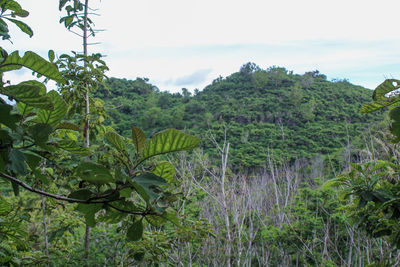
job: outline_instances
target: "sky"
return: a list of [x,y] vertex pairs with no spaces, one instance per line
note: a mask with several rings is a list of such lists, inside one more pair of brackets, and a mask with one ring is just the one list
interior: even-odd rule
[[[273,66],[279,66],[298,74],[302,74],[308,71],[318,70],[330,79],[347,79],[352,83],[373,89],[387,78],[399,78],[400,54],[400,41],[398,13],[400,1],[396,0],[247,0],[147,0],[143,1],[125,0],[90,0],[89,5],[96,9],[99,16],[91,15],[97,29],[104,30],[88,41],[98,44],[89,46],[89,53],[102,53],[110,69],[107,76],[130,79],[144,77],[163,91],[177,92],[184,88],[201,90],[219,76],[225,77],[239,70],[242,65],[248,62],[253,62],[264,69]],[[34,30],[34,36],[30,38],[12,28],[12,43],[3,41],[2,47],[8,50],[33,51],[47,57],[47,51],[52,48],[58,55],[82,50],[82,40],[77,36],[69,32],[58,22],[62,14],[58,10],[58,0],[19,0],[22,7],[30,12],[30,16],[24,20]],[[27,70],[6,77],[12,81],[25,78],[31,74]]]

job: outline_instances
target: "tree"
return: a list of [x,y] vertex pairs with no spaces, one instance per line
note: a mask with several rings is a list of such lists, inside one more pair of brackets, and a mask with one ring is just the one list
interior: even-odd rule
[[[25,81],[15,85],[1,80],[0,94],[11,101],[0,100],[0,177],[11,185],[17,196],[21,187],[33,193],[64,202],[77,203],[77,210],[84,215],[86,224],[92,227],[96,225],[97,214],[102,213],[116,221],[128,220],[124,230],[128,240],[136,241],[142,238],[144,222],[161,224],[169,220],[179,226],[177,212],[170,208],[175,199],[167,182],[175,166],[169,164],[159,164],[151,158],[166,153],[192,149],[198,145],[199,139],[174,129],[168,129],[157,134],[148,140],[141,129],[133,126],[131,138],[124,138],[108,127],[103,135],[97,136],[106,142],[105,146],[88,147],[88,121],[85,122],[85,130],[83,134],[85,145],[80,144],[82,130],[80,126],[64,119],[68,112],[77,113],[70,110],[71,105],[63,99],[62,95],[54,91],[46,92],[46,85],[36,80]],[[21,58],[17,50],[10,53],[1,48],[0,68],[1,78],[5,72],[26,68],[34,72],[37,76],[56,81],[60,86],[68,81],[53,62],[55,56],[53,51],[49,51],[49,61],[30,51],[26,52]],[[15,0],[0,1],[0,13],[1,35],[5,40],[10,38],[5,18],[14,23],[27,34],[32,35],[32,31],[25,23],[8,17],[25,16],[29,15]],[[66,153],[73,155],[76,167],[71,170],[57,160]],[[56,169],[59,174],[68,174],[68,179],[56,180],[54,176],[46,174],[44,170],[47,166]],[[58,193],[51,192],[38,188],[44,185],[57,187]],[[66,24],[74,22],[69,17]],[[6,203],[2,200],[2,205],[7,207]],[[86,108],[88,102],[86,97]],[[74,1],[74,5],[79,1]]]
[[[74,53],[73,57],[66,55],[62,55],[61,59],[58,63],[71,82],[67,88],[61,87],[65,97],[69,99],[76,106],[74,110],[80,110],[79,105],[84,98],[83,106],[84,104],[83,131],[84,141],[85,147],[90,147],[90,124],[91,108],[93,101],[90,97],[90,92],[96,89],[98,84],[102,82],[105,77],[104,73],[108,68],[103,60],[101,60],[102,54],[94,54],[88,57],[88,40],[89,36],[94,36],[96,31],[93,27],[94,25],[92,21],[88,16],[89,8],[89,0],[85,0],[83,3],[79,0],[60,0],[59,7],[60,12],[64,8],[67,12],[67,16],[60,19],[60,23],[64,22],[65,27],[72,32],[76,28],[82,31],[82,34],[76,33],[82,38],[83,44],[83,53]],[[87,225],[85,240],[85,258],[88,259],[90,242],[90,227]],[[97,100],[98,106],[102,107],[101,101]]]

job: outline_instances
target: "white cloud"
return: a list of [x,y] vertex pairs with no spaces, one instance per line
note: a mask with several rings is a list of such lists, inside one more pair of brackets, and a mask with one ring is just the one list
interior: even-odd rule
[[195,85],[203,83],[208,80],[207,79],[208,75],[211,73],[212,69],[199,69],[201,70],[196,70],[196,71],[187,75],[179,77],[175,79],[172,79],[165,81],[165,84],[171,84],[177,86],[182,86]]

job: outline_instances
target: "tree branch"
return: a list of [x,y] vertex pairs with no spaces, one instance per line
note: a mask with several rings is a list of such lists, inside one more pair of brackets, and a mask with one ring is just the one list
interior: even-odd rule
[[[91,199],[85,200],[70,198],[60,195],[51,194],[51,193],[34,188],[14,177],[8,175],[4,173],[0,172],[0,177],[6,178],[7,179],[15,183],[29,191],[38,194],[62,201],[66,201],[74,203],[82,203],[86,204],[101,203],[105,204],[116,200],[98,200],[99,198],[103,198],[111,195],[115,193],[115,192],[127,187],[127,185],[122,186],[119,188],[110,193],[105,194],[100,196],[94,197]],[[120,199],[115,199],[118,200]]]
[[87,200],[88,201],[96,200],[99,199],[108,197],[116,193],[117,192],[121,191],[122,189],[130,187],[130,185],[129,184],[125,184],[120,187],[118,187],[110,192],[106,194],[101,195],[92,197]]
[[113,205],[109,203],[107,203],[105,204],[112,208],[118,211],[125,213],[136,215],[143,215],[141,216],[150,215],[156,215],[158,214],[154,212],[149,210],[146,210],[142,212],[136,211],[138,212],[134,211],[130,211],[118,208]]

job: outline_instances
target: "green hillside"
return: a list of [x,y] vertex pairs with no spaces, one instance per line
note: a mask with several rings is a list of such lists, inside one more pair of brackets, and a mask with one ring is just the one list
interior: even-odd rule
[[[160,92],[156,86],[150,84],[147,79],[128,80],[112,78],[107,81],[108,90],[101,88],[96,95],[112,105],[108,122],[126,137],[130,134],[130,125],[134,124],[144,128],[150,134],[169,127],[181,129],[202,137],[210,129],[221,142],[226,128],[227,132],[227,139],[231,144],[230,156],[235,168],[245,169],[264,166],[268,154],[279,160],[292,161],[297,158],[311,158],[317,154],[327,155],[337,152],[359,137],[361,132],[369,126],[371,122],[379,120],[379,115],[364,115],[359,112],[361,105],[371,99],[372,91],[349,83],[345,80],[335,81],[328,81],[326,76],[316,71],[306,73],[302,75],[296,74],[279,67],[273,67],[263,70],[251,62],[242,66],[239,71],[225,78],[219,77],[201,91],[196,91],[193,96],[184,88],[181,93]],[[204,137],[202,146],[208,152],[214,146]]]

